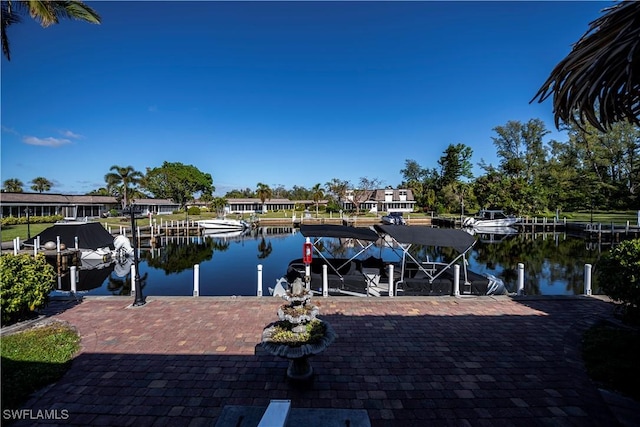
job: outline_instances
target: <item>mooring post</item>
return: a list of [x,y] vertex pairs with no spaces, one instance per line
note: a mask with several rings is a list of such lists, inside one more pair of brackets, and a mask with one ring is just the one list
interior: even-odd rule
[[518,277],[517,294],[520,295],[524,295],[524,264],[522,263],[518,263],[517,268],[518,266]]
[[75,266],[71,266],[70,269],[70,288],[71,292],[75,294],[77,291],[76,275],[76,271],[77,267]]
[[455,297],[459,297],[460,295],[459,278],[460,280],[460,267],[457,263],[454,266],[454,274],[453,289],[453,293]]
[[199,294],[199,272],[200,268],[199,264],[195,264],[194,267],[194,285],[193,296],[198,298]]
[[591,285],[592,265],[590,264],[585,264],[584,271],[584,295],[591,296],[592,294]]
[[258,264],[257,269],[257,296],[262,298],[263,294],[263,290],[262,292],[263,284],[263,268],[262,264]]
[[388,271],[389,279],[388,288],[389,298],[393,298],[395,293],[394,286],[394,268],[393,264],[390,263],[388,267]]
[[136,273],[136,266],[134,262],[131,266],[131,296],[135,296],[136,290],[136,279],[135,281]]
[[323,291],[322,292],[324,298],[328,297],[328,268],[326,264],[323,264],[322,269],[322,287]]

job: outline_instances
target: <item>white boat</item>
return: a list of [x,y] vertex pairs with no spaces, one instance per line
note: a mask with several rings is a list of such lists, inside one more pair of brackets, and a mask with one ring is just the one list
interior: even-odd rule
[[481,227],[510,227],[521,221],[521,218],[510,215],[506,215],[503,210],[488,210],[484,209],[479,211],[475,217],[468,217],[464,219],[463,224],[464,227],[472,227],[476,228]]
[[197,221],[198,225],[202,228],[206,230],[221,230],[219,231],[227,230],[225,231],[244,230],[249,228],[249,224],[243,220],[225,219],[219,218],[221,219],[211,219],[201,220]]

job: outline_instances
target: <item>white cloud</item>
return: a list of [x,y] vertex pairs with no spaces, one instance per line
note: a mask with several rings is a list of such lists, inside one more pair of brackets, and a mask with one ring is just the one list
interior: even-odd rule
[[72,143],[69,139],[49,137],[45,138],[40,138],[32,136],[23,136],[23,142],[30,145],[43,146],[53,147],[57,147]]
[[15,130],[11,128],[9,128],[3,125],[1,128],[3,132],[12,133],[10,134],[18,135],[18,132]]
[[62,135],[68,138],[77,139],[82,138],[82,135],[77,134],[69,130],[65,130],[60,132]]

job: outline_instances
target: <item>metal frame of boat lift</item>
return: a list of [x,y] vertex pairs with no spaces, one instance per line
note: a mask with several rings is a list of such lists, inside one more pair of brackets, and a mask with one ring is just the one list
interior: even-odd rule
[[[304,237],[308,237],[312,239],[314,250],[325,262],[327,268],[331,268],[334,273],[344,282],[344,276],[338,271],[359,257],[363,253],[373,246],[380,237],[375,231],[368,228],[360,228],[351,226],[337,225],[309,225],[301,224],[300,228],[300,232]],[[324,238],[342,238],[353,239],[360,245],[360,249],[356,254],[349,258],[342,264],[336,267],[327,259],[317,246]],[[354,296],[362,296],[362,294],[342,289],[331,289],[334,291]],[[367,285],[367,292],[372,279],[366,275],[363,275]],[[363,241],[368,241],[368,244],[363,244]],[[332,255],[328,249],[329,255]]]
[[[407,256],[415,263],[418,269],[426,275],[428,280],[432,282],[458,261],[462,257],[464,283],[467,287],[471,284],[468,278],[466,253],[470,251],[477,241],[470,235],[460,230],[435,228],[423,226],[379,225],[373,227],[384,235],[389,236],[402,251],[401,255],[397,252],[396,248],[384,239],[385,245],[401,258],[401,276],[399,281],[394,283],[394,287],[405,281],[406,263]],[[427,269],[424,262],[419,261],[408,251],[413,244],[428,246],[434,246],[453,247],[460,254],[448,263],[431,262],[427,260],[426,264],[435,267],[431,269]]]

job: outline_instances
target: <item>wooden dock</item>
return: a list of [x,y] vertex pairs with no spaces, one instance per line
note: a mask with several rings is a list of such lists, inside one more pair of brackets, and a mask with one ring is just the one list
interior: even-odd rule
[[[575,222],[567,221],[566,219],[560,220],[553,219],[532,217],[528,217],[511,227],[517,229],[519,233],[532,232],[562,232],[591,240],[595,240],[617,242],[627,239],[640,238],[640,227],[632,225],[628,222],[625,224],[614,224]],[[457,218],[434,218],[433,225],[451,228],[461,228],[462,221]]]

